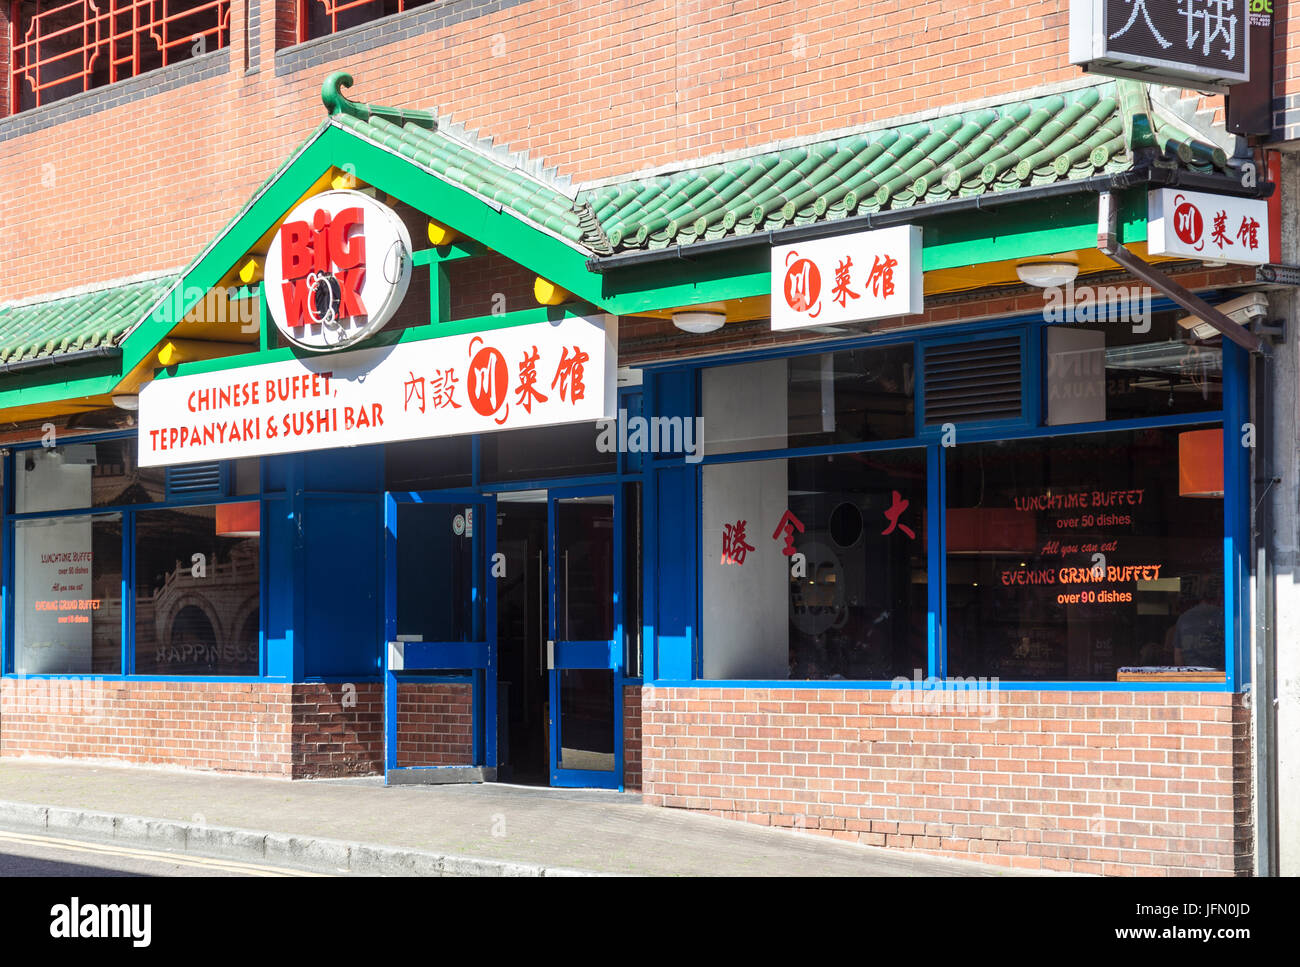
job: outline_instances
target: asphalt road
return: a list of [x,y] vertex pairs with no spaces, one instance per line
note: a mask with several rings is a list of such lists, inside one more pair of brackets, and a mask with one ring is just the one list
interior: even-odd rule
[[50,836],[0,830],[0,877],[79,877],[102,876],[138,877],[294,877],[331,875],[331,871],[314,871],[169,852]]

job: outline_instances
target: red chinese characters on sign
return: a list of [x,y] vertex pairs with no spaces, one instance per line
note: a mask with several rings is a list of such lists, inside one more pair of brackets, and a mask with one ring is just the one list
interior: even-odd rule
[[475,336],[469,344],[470,359],[467,391],[472,408],[482,416],[495,416],[504,404],[506,410],[496,422],[502,425],[508,417],[509,406],[506,400],[509,378],[509,371],[504,357],[499,350],[485,345],[476,352],[475,345],[483,342],[482,337]]
[[788,269],[785,276],[784,293],[786,302],[796,313],[807,313],[812,319],[820,314],[820,273],[815,263],[805,258],[798,258],[796,252],[792,251],[787,257]]
[[590,360],[590,355],[575,345],[571,356],[566,345],[562,350],[560,360],[551,384],[552,390],[558,389],[561,401],[567,398],[571,405],[585,398],[584,364]]
[[1148,252],[1153,255],[1170,255],[1244,264],[1263,264],[1269,261],[1268,206],[1264,200],[1161,189],[1150,193],[1148,216]]
[[901,316],[923,311],[923,288],[921,282],[921,227],[904,225],[805,241],[790,245],[772,247],[770,257],[772,313],[771,327],[778,330]]
[[896,529],[900,530],[910,538],[915,540],[915,532],[908,526],[900,522],[900,518],[910,505],[910,501],[901,497],[901,493],[895,490],[892,494],[892,501],[890,507],[885,509],[884,514],[889,523],[887,527],[881,532],[882,536],[890,534]]
[[539,353],[535,344],[530,352],[525,352],[519,367],[519,384],[516,389],[517,401],[527,412],[531,414],[534,401],[545,403],[548,398],[540,393],[535,387],[537,377],[536,364],[539,358]]
[[746,542],[746,520],[738,520],[734,524],[728,523],[723,526],[721,565],[734,564],[742,567],[747,554],[756,548]]
[[796,552],[794,541],[794,532],[804,533],[805,528],[801,521],[790,511],[786,510],[772,535],[772,540],[779,540],[784,530],[785,547],[781,550],[784,556],[793,556]]

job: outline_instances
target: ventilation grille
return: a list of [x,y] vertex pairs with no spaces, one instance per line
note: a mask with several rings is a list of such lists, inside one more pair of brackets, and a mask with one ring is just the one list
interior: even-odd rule
[[1022,363],[1020,338],[1014,336],[977,342],[926,347],[924,354],[924,423],[928,426],[1020,418],[1022,410]]
[[222,464],[217,462],[190,465],[168,467],[166,473],[166,494],[168,499],[183,498],[226,497],[228,476]]

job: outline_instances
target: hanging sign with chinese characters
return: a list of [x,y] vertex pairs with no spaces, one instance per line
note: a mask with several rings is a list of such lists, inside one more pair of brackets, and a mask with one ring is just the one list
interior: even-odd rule
[[1266,201],[1173,189],[1160,189],[1148,193],[1148,252],[1152,255],[1168,255],[1210,261],[1255,265],[1270,263],[1268,220],[1268,205]]
[[1092,73],[1138,78],[1153,84],[1189,85],[1210,91],[1249,80],[1248,8],[1251,0],[1070,0],[1070,62]]
[[771,328],[777,330],[840,324],[919,313],[923,308],[921,246],[921,226],[904,225],[771,248]]
[[153,381],[141,391],[139,405],[139,451],[141,466],[158,466],[589,421],[615,417],[617,390],[617,320],[614,316],[578,317],[439,338]]

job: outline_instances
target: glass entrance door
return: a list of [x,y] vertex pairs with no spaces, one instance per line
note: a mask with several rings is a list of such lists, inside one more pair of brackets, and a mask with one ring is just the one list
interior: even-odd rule
[[547,643],[549,690],[548,722],[552,786],[619,788],[622,777],[622,641],[623,631],[621,510],[614,487],[597,486],[551,490],[548,504],[550,615],[550,637]]
[[[496,702],[497,691],[495,582],[490,572],[495,551],[496,507],[492,497],[389,493],[386,500],[385,705],[385,773],[387,782],[481,781],[494,778],[497,761]],[[416,714],[410,723],[399,721],[399,685],[423,690],[421,701],[428,703],[431,692],[450,710],[435,714]],[[465,691],[471,695],[469,715],[463,713]]]

